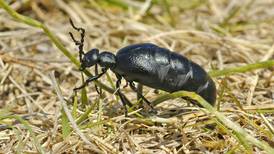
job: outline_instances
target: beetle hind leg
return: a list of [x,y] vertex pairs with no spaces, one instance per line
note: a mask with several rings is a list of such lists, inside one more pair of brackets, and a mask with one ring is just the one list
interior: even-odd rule
[[137,93],[137,100],[140,100],[141,105],[143,102],[141,99],[142,97],[143,89],[143,85],[139,83],[138,82],[137,88],[138,92]]
[[142,98],[142,100],[143,100],[148,104],[146,105],[150,105],[149,106],[153,112],[155,112],[154,108],[151,103],[151,102],[146,99],[140,92],[136,86],[135,88],[135,84],[132,82],[130,82],[130,85],[131,89],[137,93],[138,97]]

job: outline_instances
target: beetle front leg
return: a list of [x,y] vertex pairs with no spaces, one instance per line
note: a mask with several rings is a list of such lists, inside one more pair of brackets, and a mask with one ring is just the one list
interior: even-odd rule
[[72,89],[75,91],[79,90],[83,88],[88,85],[88,83],[98,79],[99,78],[104,74],[107,72],[105,71],[95,76],[93,76],[87,79],[84,83],[85,84],[83,84],[79,87]]
[[[95,88],[97,92],[101,97],[102,93],[102,89],[100,87],[100,91],[98,88],[96,84],[95,83]],[[95,64],[95,75],[98,75],[98,64]]]

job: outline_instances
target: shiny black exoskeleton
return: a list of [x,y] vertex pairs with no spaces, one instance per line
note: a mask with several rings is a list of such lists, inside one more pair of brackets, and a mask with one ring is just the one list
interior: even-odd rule
[[[129,83],[131,88],[135,91],[138,92],[138,91],[133,82],[137,82],[152,88],[163,90],[169,92],[173,92],[183,90],[195,92],[208,101],[211,105],[215,105],[216,95],[216,88],[214,82],[204,70],[204,69],[197,64],[189,60],[185,57],[181,55],[164,48],[162,48],[150,43],[145,43],[126,46],[118,51],[116,55],[110,52],[105,51],[100,53],[98,49],[93,49],[84,54],[81,50],[79,42],[75,41],[71,33],[71,35],[74,41],[79,44],[81,65],[80,70],[99,64],[102,68],[102,72],[86,80],[85,84],[76,89],[82,88],[88,84],[87,83],[99,78],[110,69],[117,77],[116,88],[120,87],[121,79],[124,78]],[[128,102],[118,89],[117,93],[120,97],[124,105]],[[149,104],[149,101],[145,99],[145,97],[141,95],[142,99]],[[77,28],[72,24],[75,29],[79,31],[79,29],[83,31],[81,28]]]

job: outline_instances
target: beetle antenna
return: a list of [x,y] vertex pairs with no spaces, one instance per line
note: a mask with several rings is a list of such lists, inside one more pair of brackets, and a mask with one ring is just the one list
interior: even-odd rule
[[82,62],[82,58],[84,54],[85,54],[83,50],[84,42],[85,33],[85,29],[80,27],[76,27],[73,22],[72,19],[69,19],[70,23],[73,28],[79,32],[80,32],[81,37],[80,41],[76,40],[72,33],[70,31],[69,34],[70,36],[74,42],[77,47],[78,45],[79,52],[79,56],[80,62]]

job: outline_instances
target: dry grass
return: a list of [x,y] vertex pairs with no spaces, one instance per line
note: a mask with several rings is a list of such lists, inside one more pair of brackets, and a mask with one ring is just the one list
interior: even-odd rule
[[[82,83],[81,75],[77,69],[52,42],[41,29],[34,28],[15,20],[4,10],[0,9],[0,113],[0,153],[42,153],[46,152],[57,153],[85,153],[89,152],[106,153],[239,153],[267,153],[263,149],[253,145],[245,137],[227,127],[208,112],[197,107],[189,106],[181,99],[168,100],[155,106],[158,111],[157,116],[142,115],[142,109],[131,108],[130,117],[124,117],[123,108],[119,100],[114,94],[103,90],[103,95],[99,97],[92,83],[87,89],[87,100],[80,93],[75,97],[72,89]],[[230,68],[252,63],[274,59],[274,0],[229,0],[195,0],[191,1],[183,0],[157,0],[135,1],[131,0],[79,1],[37,1],[23,0],[9,3],[20,14],[34,18],[45,24],[56,35],[75,58],[77,58],[77,49],[67,33],[72,30],[68,20],[69,16],[77,25],[86,28],[85,51],[95,47],[104,50],[115,52],[120,48],[133,43],[152,42],[182,54],[203,66],[206,70]],[[218,102],[216,108],[228,118],[238,124],[254,137],[274,148],[274,67],[214,78],[218,88]],[[108,76],[101,77],[100,81],[109,87],[113,87],[116,77],[110,72]],[[155,100],[159,94],[155,94],[151,88],[144,88],[144,94],[150,100]],[[122,88],[123,92],[133,103],[137,102],[135,95],[129,88]]]

